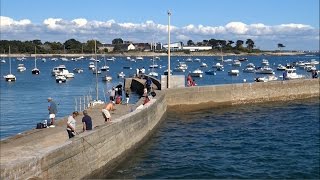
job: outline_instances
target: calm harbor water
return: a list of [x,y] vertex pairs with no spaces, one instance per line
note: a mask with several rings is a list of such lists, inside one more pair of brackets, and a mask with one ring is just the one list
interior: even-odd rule
[[223,108],[218,108],[182,114],[169,113],[167,118],[144,146],[140,148],[121,164],[110,174],[100,178],[131,179],[219,179],[231,178],[248,179],[256,178],[271,179],[320,179],[320,159],[319,98],[294,101],[260,104]]
[[[1,117],[0,124],[0,139],[5,138],[30,129],[35,128],[36,124],[44,119],[48,119],[47,102],[47,97],[52,97],[58,105],[58,119],[66,116],[74,110],[76,105],[75,100],[85,96],[90,95],[95,99],[96,95],[95,91],[96,83],[96,76],[88,69],[89,61],[88,59],[77,61],[51,61],[48,57],[46,62],[42,62],[39,58],[37,61],[37,66],[41,71],[40,75],[32,75],[31,71],[34,67],[34,58],[28,58],[23,61],[19,61],[15,58],[12,58],[12,72],[17,78],[17,82],[5,82],[3,76],[9,73],[9,60],[5,58],[6,62],[0,64],[1,75],[0,86],[0,113]],[[243,73],[242,71],[247,63],[253,63],[257,66],[260,66],[262,59],[265,58],[269,60],[271,67],[275,69],[279,63],[284,64],[299,61],[309,61],[312,59],[319,61],[319,56],[249,56],[247,61],[242,63],[242,67],[237,67],[240,71],[240,76],[229,76],[227,72],[232,68],[231,63],[224,62],[225,71],[217,72],[217,75],[205,75],[201,78],[195,78],[197,85],[229,84],[232,83],[242,83],[245,78],[247,82],[253,82],[258,75],[251,73]],[[119,57],[113,62],[108,61],[106,62],[110,69],[107,75],[112,75],[113,79],[110,83],[103,82],[101,78],[105,73],[103,72],[98,78],[99,99],[103,100],[108,99],[108,94],[106,95],[107,90],[123,81],[117,77],[117,74],[122,71],[128,76],[132,76],[136,72],[136,68],[146,67],[148,74],[149,72],[148,66],[152,64],[151,57],[145,57],[144,60],[135,62],[126,61],[126,57]],[[74,68],[83,68],[84,72],[80,74],[76,74],[74,79],[67,80],[67,82],[62,84],[56,83],[54,78],[51,74],[51,69],[63,63],[70,72]],[[212,65],[217,63],[216,59],[221,57],[193,57],[193,59],[198,58],[207,64],[208,68],[200,68],[204,71],[210,69]],[[162,57],[154,63],[163,66],[155,71],[162,75],[167,66],[167,57]],[[174,74],[186,75],[190,71],[192,71],[200,67],[200,62],[187,62],[188,70],[184,73],[178,73],[174,72]],[[185,61],[188,57],[171,57],[171,64],[172,70],[180,61]],[[24,64],[27,70],[23,72],[17,72],[17,67],[20,62]],[[131,93],[131,103],[135,103],[139,97],[136,93]],[[298,68],[297,73],[309,76],[312,74],[302,69]],[[102,59],[97,66],[102,67],[105,63]],[[277,76],[282,75],[282,71],[275,71]],[[235,59],[239,57],[224,57],[224,59]],[[133,69],[123,69],[124,66],[129,66]],[[318,64],[317,69],[320,69]]]

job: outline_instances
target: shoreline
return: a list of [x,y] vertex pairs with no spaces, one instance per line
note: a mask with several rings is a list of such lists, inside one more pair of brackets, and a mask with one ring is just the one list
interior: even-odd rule
[[[201,52],[192,52],[189,54],[187,54],[183,52],[171,52],[171,56],[215,56],[219,57],[224,56],[259,56],[263,55],[268,56],[290,56],[301,55],[305,55],[308,53],[300,52],[271,52],[251,53],[242,53],[238,54],[234,53],[223,53]],[[113,57],[111,56],[118,57],[137,56],[148,57],[157,56],[161,57],[168,56],[167,53],[162,53],[142,52],[127,52],[123,53],[111,53],[105,54],[107,58],[108,57]],[[65,57],[74,58],[82,56],[87,57],[91,57],[96,55],[92,54],[37,54],[36,56],[39,57]],[[9,56],[14,57],[35,57],[35,55],[36,54],[25,54],[21,53],[23,54],[12,54]],[[0,58],[7,57],[8,57],[8,54],[0,54]],[[102,56],[102,54],[97,54],[98,58]]]

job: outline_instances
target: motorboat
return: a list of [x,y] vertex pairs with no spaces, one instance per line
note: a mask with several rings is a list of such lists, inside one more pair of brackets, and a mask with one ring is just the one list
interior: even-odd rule
[[119,73],[118,74],[118,78],[124,78],[125,76],[126,75],[122,72],[121,72]]
[[318,65],[319,63],[320,62],[315,59],[311,59],[310,64],[313,65]]
[[203,71],[199,69],[197,69],[189,73],[190,76],[195,77],[202,77],[203,75]]
[[123,66],[123,69],[132,69],[132,67],[128,66]]
[[66,77],[62,75],[57,75],[56,78],[55,78],[57,83],[65,83],[66,81]]
[[56,76],[61,76],[61,75],[66,77],[67,78],[74,78],[74,73],[72,73],[65,69],[64,69],[56,74],[58,75]]
[[248,59],[243,57],[242,58],[238,58],[239,61],[247,61]]
[[260,77],[255,78],[255,81],[258,82],[264,82],[275,81],[279,79],[277,77],[273,75],[268,75],[270,76]]
[[306,68],[305,68],[307,72],[312,72],[313,70],[317,70],[316,67],[317,66],[306,66]]
[[113,77],[106,75],[102,77],[102,80],[105,81],[111,81],[113,79],[111,78]]
[[299,75],[296,73],[296,69],[286,69],[284,75],[285,73],[284,79],[289,80],[296,79],[300,79],[306,77],[303,75]]
[[42,62],[46,62],[46,58],[42,58],[42,60],[41,58]]
[[206,63],[202,62],[200,66],[201,67],[208,67],[208,65]]
[[73,71],[75,73],[82,73],[83,71],[83,69],[81,68],[74,68]]
[[24,64],[18,64],[17,70],[18,72],[22,72],[26,70],[26,66],[25,68]]
[[158,77],[158,73],[154,71],[152,71],[148,74],[149,76]]
[[238,76],[239,74],[239,70],[235,69],[230,69],[232,70],[228,71],[228,74],[234,76]]
[[5,63],[7,62],[3,59],[2,58],[1,63]]
[[224,69],[224,68],[223,64],[218,63],[220,62],[217,63],[211,67],[214,68],[218,71],[223,71]]
[[131,59],[131,57],[125,57],[127,58],[125,59],[130,61]]
[[51,58],[51,61],[57,61],[59,59],[57,58]]
[[160,66],[157,64],[152,64],[148,67],[151,68],[158,68]]
[[277,69],[278,70],[283,71],[287,69],[286,66],[282,65],[283,64],[278,64]]
[[185,60],[187,62],[192,62],[194,60],[190,57]]
[[89,65],[89,67],[87,68],[91,69],[91,70],[95,68],[95,66],[94,62],[90,62]]
[[25,57],[21,57],[16,59],[19,61],[23,61],[27,59]]
[[269,61],[266,59],[262,59],[262,63],[261,61],[262,66],[269,66]]
[[243,70],[243,72],[250,73],[254,73],[255,71],[255,65],[253,63],[249,63],[245,66],[247,67]]
[[197,58],[196,58],[192,61],[197,62],[201,62],[201,59]]
[[135,60],[143,60],[143,57],[139,56],[135,58],[137,59]]
[[101,74],[101,70],[93,69],[92,70],[93,74]]
[[61,60],[64,61],[68,61],[70,60],[65,57],[62,57]]
[[115,61],[115,57],[110,57],[112,58],[107,58],[106,61]]
[[211,70],[205,71],[205,74],[210,75],[216,75],[216,71],[213,69],[209,69]]
[[274,74],[274,73],[273,69],[267,66],[263,66],[265,67],[258,67],[260,68],[256,69],[256,73],[259,74]]
[[51,76],[56,76],[57,75],[61,72],[66,69],[66,66],[64,65],[60,65],[58,66],[53,68],[51,74],[53,75]]
[[240,67],[241,66],[241,62],[238,60],[234,60],[232,64],[232,66]]

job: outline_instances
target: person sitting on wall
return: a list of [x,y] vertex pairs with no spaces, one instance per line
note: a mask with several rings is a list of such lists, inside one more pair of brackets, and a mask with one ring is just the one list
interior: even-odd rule
[[187,76],[187,86],[189,87],[193,85],[193,80],[190,74]]
[[148,96],[145,96],[145,98],[143,104],[143,105],[147,104],[150,100]]

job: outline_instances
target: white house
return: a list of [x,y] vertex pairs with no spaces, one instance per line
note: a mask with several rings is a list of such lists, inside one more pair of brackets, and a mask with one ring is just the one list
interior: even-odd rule
[[186,50],[188,50],[192,52],[193,51],[200,51],[211,50],[212,48],[212,46],[185,46],[181,49]]
[[133,50],[135,50],[136,49],[134,45],[132,43],[128,45],[127,48],[128,51]]
[[[175,50],[182,50],[183,45],[182,42],[174,42],[176,43],[171,43],[170,45],[170,49],[174,51]],[[164,44],[166,45],[163,45],[163,48],[168,49],[168,44]]]

